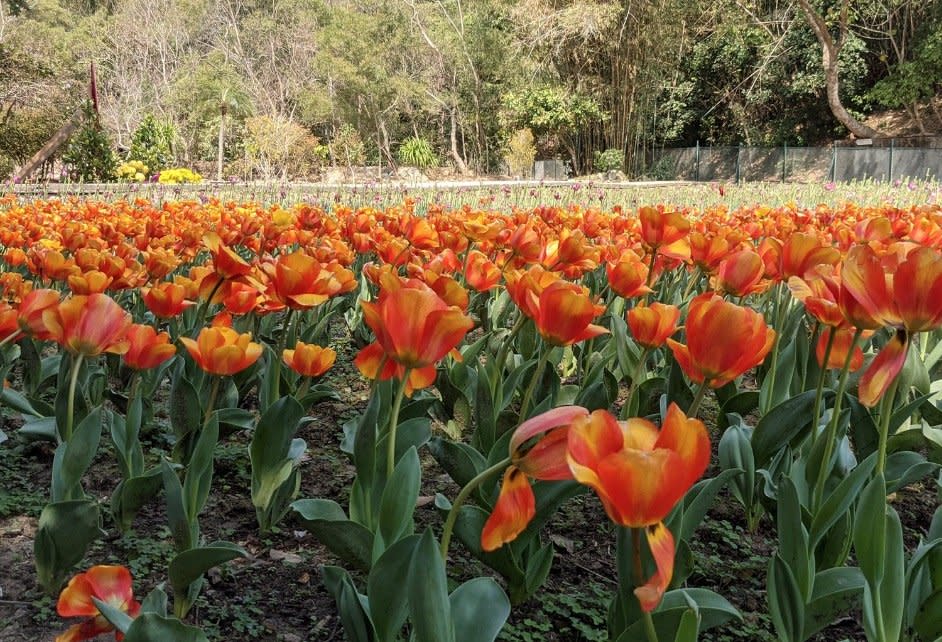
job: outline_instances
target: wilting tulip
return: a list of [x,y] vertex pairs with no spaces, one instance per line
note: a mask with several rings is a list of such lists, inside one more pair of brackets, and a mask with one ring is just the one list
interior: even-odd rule
[[754,310],[733,304],[712,293],[705,293],[692,300],[685,325],[687,346],[670,339],[666,340],[676,360],[687,376],[695,383],[706,383],[713,388],[721,387],[753,367],[761,364],[772,347],[775,337],[775,331],[767,326],[762,315]]
[[[579,406],[563,406],[535,416],[521,424],[512,435],[509,449],[511,464],[505,472],[498,500],[482,531],[481,544],[484,551],[492,551],[518,538],[535,515],[535,499],[528,478],[550,481],[573,478],[566,458],[567,438],[569,426],[575,419],[587,416],[589,411]],[[541,439],[529,448],[524,448],[531,440],[537,437]]]
[[290,368],[303,376],[312,377],[319,377],[332,367],[336,359],[336,353],[333,349],[305,343],[298,342],[294,349],[284,349],[283,354],[283,361]]
[[633,308],[628,312],[627,319],[630,330],[636,342],[643,347],[650,349],[654,349],[663,345],[669,337],[675,333],[681,312],[678,307],[655,302],[649,306],[640,305]]
[[134,599],[131,575],[126,567],[99,565],[73,577],[62,591],[57,604],[57,613],[63,617],[81,617],[86,618],[83,622],[74,625],[56,638],[55,642],[76,642],[93,639],[102,634],[115,630],[115,638],[120,641],[123,637],[101,614],[91,598],[95,598],[132,617],[136,617],[140,610],[140,604]]
[[223,376],[231,375],[246,369],[256,362],[263,352],[262,345],[252,342],[251,333],[240,334],[231,328],[224,326],[203,327],[195,341],[186,337],[179,338],[199,367],[208,373]]
[[658,605],[673,575],[674,539],[662,521],[706,470],[710,457],[710,442],[705,426],[700,420],[687,418],[675,404],[671,404],[660,431],[647,419],[633,418],[620,423],[607,411],[599,410],[586,417],[574,419],[568,431],[568,461],[574,478],[595,490],[612,522],[627,527],[644,528],[658,572],[635,592],[644,611],[649,612]]
[[154,368],[172,357],[176,352],[176,347],[170,343],[170,336],[165,332],[158,333],[151,325],[133,324],[128,329],[126,335],[129,342],[129,348],[124,357],[124,362],[128,367],[138,370]]
[[50,337],[72,353],[88,357],[98,355],[104,352],[123,354],[129,349],[129,343],[126,334],[132,323],[131,315],[107,295],[98,293],[87,296],[77,295],[63,301],[56,307],[47,309],[43,314],[43,320]]

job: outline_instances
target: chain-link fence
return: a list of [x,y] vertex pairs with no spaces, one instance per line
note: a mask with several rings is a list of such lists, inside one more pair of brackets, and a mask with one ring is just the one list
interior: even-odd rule
[[858,141],[854,144],[837,144],[826,147],[713,147],[665,148],[654,153],[647,172],[652,178],[697,181],[718,181],[731,182],[750,181],[805,182],[847,181],[869,179],[887,181],[911,179],[942,179],[942,139],[937,139],[920,146],[908,146],[891,141]]

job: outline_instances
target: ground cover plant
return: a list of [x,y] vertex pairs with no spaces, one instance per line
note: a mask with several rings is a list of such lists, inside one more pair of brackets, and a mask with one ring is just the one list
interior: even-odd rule
[[280,639],[419,640],[936,640],[942,633],[942,512],[939,507],[942,408],[939,384],[942,314],[942,211],[938,204],[817,206],[539,205],[503,208],[486,201],[454,207],[409,199],[383,207],[202,200],[22,200],[10,196],[0,205],[2,390],[0,632],[4,638],[77,640],[115,634],[130,640]]

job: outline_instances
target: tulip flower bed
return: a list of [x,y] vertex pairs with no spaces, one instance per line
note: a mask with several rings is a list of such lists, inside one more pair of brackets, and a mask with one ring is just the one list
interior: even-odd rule
[[702,208],[539,206],[503,210],[429,205],[419,215],[412,200],[382,209],[188,201],[21,201],[0,200],[0,376],[0,481],[0,610],[1,639],[81,640],[114,635],[130,642],[221,639],[482,642],[505,640],[935,640],[942,635],[942,208],[938,205]]

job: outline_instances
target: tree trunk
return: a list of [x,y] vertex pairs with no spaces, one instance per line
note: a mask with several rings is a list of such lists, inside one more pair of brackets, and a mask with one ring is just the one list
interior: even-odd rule
[[[824,18],[817,13],[811,6],[808,0],[797,0],[809,23],[822,49],[822,64],[825,72],[826,90],[829,108],[836,119],[858,138],[870,138],[882,136],[880,132],[860,122],[850,114],[842,104],[839,94],[839,53],[844,42],[843,37],[836,43],[830,33]],[[842,34],[846,29],[846,23],[841,23]],[[842,20],[846,20],[846,16],[842,15]]]
[[458,150],[457,133],[457,120],[454,106],[450,112],[450,153],[460,174],[465,177],[468,173],[467,165]]
[[225,143],[225,123],[227,111],[226,105],[223,103],[220,107],[220,121],[217,146],[217,181],[223,181],[223,176],[224,147]]

